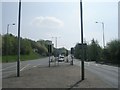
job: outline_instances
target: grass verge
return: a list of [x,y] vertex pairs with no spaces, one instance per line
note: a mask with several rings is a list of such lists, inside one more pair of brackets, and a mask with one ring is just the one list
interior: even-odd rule
[[[20,60],[23,61],[32,60],[42,58],[45,56],[41,56],[38,54],[33,52],[28,55],[20,55]],[[3,63],[10,62],[16,62],[17,60],[17,55],[10,55],[6,56],[2,56],[2,61]]]

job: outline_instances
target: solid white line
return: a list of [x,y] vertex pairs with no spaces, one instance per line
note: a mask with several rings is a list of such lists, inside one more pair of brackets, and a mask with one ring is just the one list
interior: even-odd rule
[[23,70],[31,64],[28,64],[19,71],[22,71]]
[[3,69],[0,70],[1,71],[5,70],[12,67],[15,67],[16,65],[8,67],[7,67]]

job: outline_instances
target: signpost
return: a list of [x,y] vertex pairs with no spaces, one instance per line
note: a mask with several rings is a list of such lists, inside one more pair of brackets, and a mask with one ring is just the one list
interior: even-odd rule
[[52,44],[48,44],[48,48],[49,58],[49,68],[50,66],[50,56],[52,52]]
[[74,48],[71,48],[71,57],[72,59],[70,64],[73,65],[73,60]]

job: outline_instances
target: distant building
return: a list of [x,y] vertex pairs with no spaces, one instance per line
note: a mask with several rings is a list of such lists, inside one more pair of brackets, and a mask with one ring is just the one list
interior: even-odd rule
[[120,0],[118,3],[118,38],[120,41]]

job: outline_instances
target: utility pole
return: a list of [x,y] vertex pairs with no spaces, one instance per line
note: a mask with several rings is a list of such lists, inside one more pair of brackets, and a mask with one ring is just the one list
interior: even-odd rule
[[50,52],[51,54],[50,50],[51,46],[50,48],[50,44],[48,44],[48,48],[49,58],[49,68],[50,66]]
[[81,65],[81,79],[84,80],[84,57],[83,59],[84,55],[83,42],[83,17],[82,4],[82,0],[80,0],[80,8],[81,20],[81,40],[82,48],[82,52]]
[[19,0],[19,7],[18,20],[18,54],[17,67],[17,77],[21,76],[20,75],[20,25],[21,13],[21,0]]

